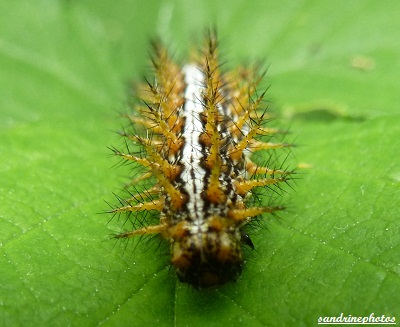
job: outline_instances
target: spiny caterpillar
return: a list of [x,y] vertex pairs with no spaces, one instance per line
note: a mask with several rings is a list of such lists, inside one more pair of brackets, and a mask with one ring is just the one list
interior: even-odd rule
[[[172,263],[180,280],[199,288],[215,287],[236,279],[241,272],[243,263],[242,244],[255,248],[244,227],[264,213],[274,213],[285,208],[278,205],[254,205],[254,191],[258,188],[265,188],[270,194],[266,196],[273,199],[274,188],[288,181],[292,172],[258,165],[249,159],[254,152],[264,151],[269,158],[276,149],[292,146],[290,144],[260,141],[263,136],[269,138],[280,132],[276,129],[264,126],[268,121],[265,109],[261,108],[265,94],[257,95],[256,88],[264,75],[258,72],[259,66],[228,72],[223,71],[218,59],[216,33],[210,32],[202,49],[191,62],[182,66],[173,61],[166,48],[159,44],[154,44],[152,63],[155,75],[153,83],[146,81],[145,90],[139,91],[140,102],[136,102],[134,114],[127,114],[132,130],[122,132],[128,145],[125,153],[113,148],[113,152],[125,161],[137,163],[144,168],[145,173],[129,183],[133,189],[145,180],[154,182],[147,190],[134,194],[128,199],[120,201],[121,205],[109,211],[113,214],[134,213],[133,221],[138,220],[140,213],[158,212],[157,224],[146,226],[114,236],[118,238],[129,238],[140,235],[159,234],[170,243]],[[142,150],[134,152],[129,149],[138,145]],[[146,132],[139,135],[136,129],[141,129]]]

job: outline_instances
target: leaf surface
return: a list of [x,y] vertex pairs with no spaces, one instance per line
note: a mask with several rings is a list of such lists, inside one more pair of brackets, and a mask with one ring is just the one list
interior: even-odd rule
[[[375,1],[338,1],[334,3],[310,1],[229,1],[145,1],[22,1],[3,2],[0,6],[0,152],[2,156],[0,190],[0,263],[2,274],[0,309],[0,325],[49,326],[81,325],[134,326],[311,326],[322,316],[370,316],[399,316],[400,290],[400,235],[398,215],[400,204],[400,157],[398,153],[400,134],[400,84],[399,3],[391,0],[382,5]],[[249,58],[264,59],[271,64],[268,71],[269,95],[281,118],[282,126],[289,126],[298,147],[294,149],[295,159],[308,169],[301,169],[293,191],[284,197],[291,207],[278,219],[265,217],[267,229],[257,230],[252,237],[257,251],[247,253],[246,267],[240,279],[219,289],[199,292],[179,283],[168,263],[167,249],[158,239],[146,239],[136,245],[110,241],[110,235],[123,226],[123,221],[97,214],[107,209],[105,201],[116,202],[111,192],[119,192],[130,168],[114,169],[106,147],[121,142],[112,131],[121,127],[118,113],[124,110],[128,82],[143,75],[147,64],[149,38],[155,35],[173,43],[172,49],[183,57],[193,36],[201,34],[209,25],[217,25],[221,38],[222,56],[235,64]]]

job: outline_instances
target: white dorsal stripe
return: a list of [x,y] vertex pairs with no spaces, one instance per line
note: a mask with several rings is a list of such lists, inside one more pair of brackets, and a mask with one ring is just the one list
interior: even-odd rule
[[190,64],[183,67],[183,71],[185,75],[185,79],[186,87],[184,96],[185,100],[183,111],[183,115],[185,118],[185,125],[183,131],[183,135],[185,142],[182,154],[182,163],[184,166],[181,177],[184,183],[184,188],[189,195],[189,199],[187,205],[189,214],[193,219],[195,224],[199,226],[204,220],[203,206],[204,204],[201,197],[201,193],[204,187],[204,177],[206,172],[200,165],[203,155],[199,141],[200,135],[203,129],[202,123],[200,119],[200,114],[205,110],[202,103],[205,79],[204,74],[198,66],[194,64]]

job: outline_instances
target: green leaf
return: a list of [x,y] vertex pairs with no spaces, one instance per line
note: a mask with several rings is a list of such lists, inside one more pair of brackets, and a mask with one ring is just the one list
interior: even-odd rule
[[[400,235],[398,215],[400,204],[400,158],[398,154],[400,86],[400,37],[399,2],[388,0],[384,5],[375,1],[246,1],[242,0],[220,1],[80,1],[20,0],[0,4],[0,173],[0,264],[2,276],[0,287],[0,324],[6,326],[90,326],[102,324],[109,326],[312,326],[323,316],[382,316],[400,316]],[[213,25],[218,25],[224,59],[237,63],[249,58],[264,59],[269,63],[269,95],[298,146],[294,151],[296,159],[305,169],[301,169],[294,192],[285,197],[291,208],[279,220],[265,216],[267,229],[257,231],[252,238],[257,250],[247,254],[246,268],[238,281],[215,290],[198,291],[178,282],[168,262],[167,247],[156,239],[146,239],[136,245],[115,243],[109,236],[122,227],[124,221],[97,214],[107,209],[106,201],[115,202],[112,192],[118,193],[125,181],[126,170],[111,168],[115,163],[106,147],[122,141],[112,132],[120,127],[118,112],[123,110],[127,94],[126,83],[143,75],[147,64],[149,38],[158,34],[183,56],[193,37]]]

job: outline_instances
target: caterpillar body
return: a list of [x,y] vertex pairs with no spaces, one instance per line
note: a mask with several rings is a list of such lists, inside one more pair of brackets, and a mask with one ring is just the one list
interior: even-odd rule
[[[147,82],[144,89],[139,92],[140,102],[136,103],[134,113],[127,115],[133,129],[122,132],[125,138],[142,149],[139,153],[131,151],[129,145],[124,153],[114,148],[114,153],[129,162],[134,162],[145,168],[145,173],[129,184],[136,185],[144,180],[155,181],[145,192],[122,201],[121,205],[109,211],[114,214],[131,213],[134,221],[141,212],[156,211],[160,217],[156,224],[142,227],[114,236],[118,238],[130,238],[140,235],[159,234],[169,242],[171,251],[171,263],[175,268],[179,279],[198,288],[216,287],[237,278],[241,272],[243,264],[242,245],[254,247],[244,227],[263,213],[273,213],[285,208],[279,205],[253,205],[252,195],[257,188],[272,188],[288,181],[292,172],[258,165],[251,160],[252,153],[265,150],[268,155],[277,149],[291,146],[290,144],[259,140],[264,137],[273,137],[279,130],[266,126],[268,122],[266,111],[261,108],[265,92],[258,96],[256,89],[263,76],[257,68],[243,68],[229,72],[223,71],[218,59],[217,40],[215,33],[208,33],[204,47],[191,62],[181,66],[174,61],[165,47],[155,43],[152,63],[155,75],[154,82]],[[139,136],[138,128],[147,131]]]

